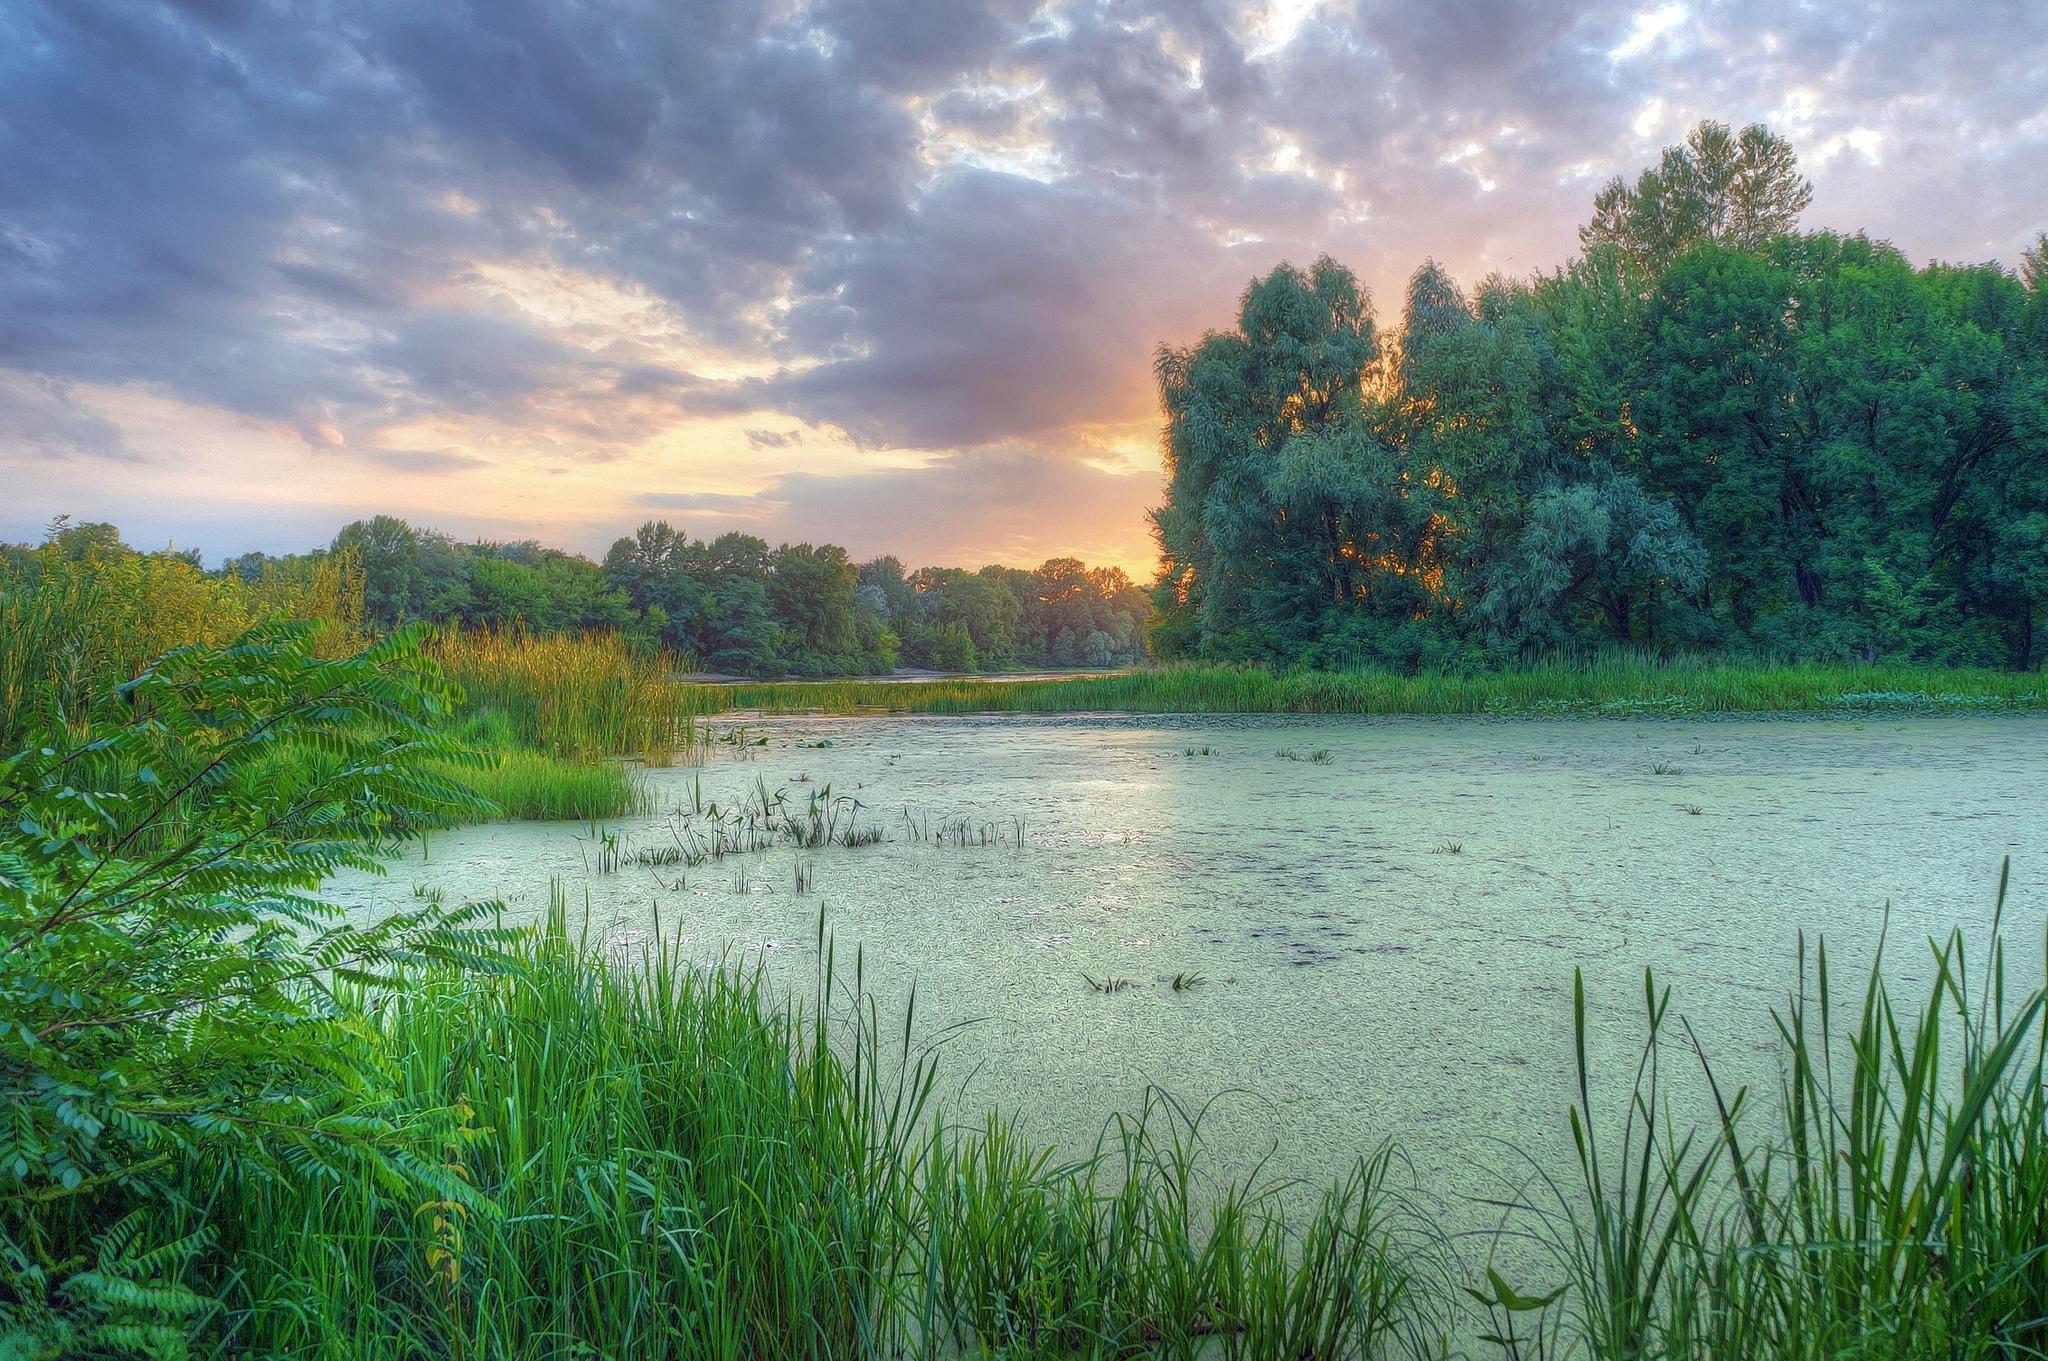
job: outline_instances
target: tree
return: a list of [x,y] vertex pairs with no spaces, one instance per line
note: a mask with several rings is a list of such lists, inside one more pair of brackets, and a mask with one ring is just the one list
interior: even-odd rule
[[1756,123],[1733,135],[1727,124],[1709,120],[1696,125],[1681,145],[1665,148],[1657,166],[1643,172],[1632,185],[1616,176],[1596,196],[1592,221],[1580,229],[1580,241],[1588,249],[1614,245],[1642,276],[1654,275],[1686,250],[1706,242],[1744,251],[1760,250],[1769,240],[1792,230],[1813,196],[1810,182],[1798,173],[1796,157],[1789,143]]
[[331,545],[332,552],[353,551],[360,561],[364,576],[364,599],[366,615],[373,624],[387,630],[424,614],[432,593],[425,567],[420,536],[406,520],[382,514],[369,520],[353,522],[338,532]]
[[1192,651],[1281,655],[1308,637],[1331,563],[1317,560],[1346,546],[1326,539],[1309,548],[1289,534],[1287,516],[1269,495],[1268,480],[1288,441],[1362,423],[1362,377],[1378,353],[1368,296],[1350,272],[1325,257],[1306,272],[1283,264],[1242,294],[1235,331],[1211,334],[1189,350],[1161,349],[1155,365],[1166,422],[1167,499],[1152,516],[1162,559],[1157,605],[1167,620],[1154,636],[1168,646]]
[[804,674],[858,668],[859,640],[853,598],[859,576],[844,549],[832,544],[817,548],[807,544],[783,545],[769,556],[768,594],[775,613],[788,636],[788,662]]

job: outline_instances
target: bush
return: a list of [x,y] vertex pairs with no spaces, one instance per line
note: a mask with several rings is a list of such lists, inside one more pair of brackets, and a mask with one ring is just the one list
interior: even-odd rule
[[461,1197],[431,1152],[461,1134],[456,1109],[400,1105],[376,1034],[334,996],[337,986],[393,983],[417,964],[489,965],[499,933],[481,926],[485,905],[447,913],[431,903],[372,926],[351,925],[309,891],[340,866],[377,867],[381,850],[401,834],[490,811],[481,799],[431,767],[465,758],[443,729],[455,694],[409,632],[336,660],[317,656],[311,627],[267,625],[224,646],[192,645],[170,651],[77,730],[54,725],[0,766],[0,1108],[0,1328],[47,1350],[175,1352],[203,1300],[177,1280],[184,1265],[210,1241],[206,1228],[151,1239],[164,1220],[146,1215],[181,1162],[200,1152],[246,1176],[365,1177]]

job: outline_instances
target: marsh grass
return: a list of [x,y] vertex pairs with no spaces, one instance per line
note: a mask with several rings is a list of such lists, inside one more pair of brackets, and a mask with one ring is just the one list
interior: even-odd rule
[[755,854],[780,845],[808,851],[829,847],[853,849],[879,844],[885,837],[882,826],[860,818],[866,806],[850,795],[835,794],[829,783],[794,797],[785,786],[772,789],[759,777],[738,803],[723,805],[703,797],[701,781],[693,779],[689,806],[676,809],[665,824],[671,843],[662,849],[662,863],[695,867],[731,856]]
[[861,959],[840,960],[821,923],[816,984],[801,1002],[774,1000],[758,968],[695,966],[661,933],[629,964],[569,932],[559,891],[549,929],[522,946],[518,970],[497,979],[436,973],[398,994],[357,998],[413,1101],[470,1111],[469,1129],[442,1154],[462,1194],[417,1200],[373,1183],[336,1184],[322,1177],[216,1181],[195,1168],[177,1216],[208,1218],[219,1235],[208,1253],[226,1297],[216,1326],[236,1354],[409,1358],[615,1357],[778,1358],[1192,1356],[1214,1340],[1231,1356],[1374,1356],[1433,1327],[1395,1199],[1392,1155],[1360,1159],[1345,1178],[1290,1219],[1272,1186],[1212,1182],[1204,1168],[1200,1117],[1154,1092],[1079,1158],[1063,1162],[995,1114],[956,1128],[938,1110],[937,1050],[917,1030],[915,1000],[899,1020],[886,1017],[864,983]]
[[1103,676],[1015,682],[963,679],[920,682],[833,681],[691,686],[690,707],[702,715],[744,710],[771,713],[891,711],[946,714],[1004,711],[1038,712],[1253,713],[1532,715],[1567,714],[1624,716],[1777,711],[1848,712],[1978,711],[2048,708],[2048,680],[2041,673],[1927,666],[1718,662],[1617,651],[1586,658],[1560,658],[1499,672],[1458,675],[1374,670],[1276,673],[1256,666],[1178,663]]
[[[2002,873],[1988,956],[1973,982],[1960,934],[1931,944],[1933,978],[1918,1008],[1895,1006],[1884,978],[1882,945],[1860,990],[1860,1007],[1844,1010],[1823,942],[1810,953],[1800,940],[1798,990],[1771,1017],[1783,1078],[1766,1111],[1748,1090],[1728,1090],[1669,992],[1644,973],[1644,1043],[1633,1089],[1621,1110],[1595,1106],[1587,1048],[1584,979],[1574,976],[1577,1099],[1569,1119],[1578,1161],[1576,1181],[1538,1175],[1539,1194],[1507,1203],[1514,1229],[1542,1246],[1557,1271],[1540,1292],[1494,1278],[1476,1296],[1492,1317],[1490,1335],[1510,1356],[1610,1358],[2039,1357],[2048,1351],[2048,1074],[2048,1024],[2042,991],[2011,992],[2001,936],[2007,881]],[[1672,1088],[1689,1069],[1711,1094],[1717,1125],[1686,1130],[1670,1118]]]
[[1006,847],[1020,850],[1025,844],[1028,823],[1020,816],[1011,818],[1008,823],[975,819],[962,815],[933,819],[927,814],[914,814],[906,807],[900,816],[907,835],[914,842],[963,849],[977,847]]
[[467,695],[467,711],[501,720],[519,742],[558,757],[586,759],[634,755],[653,765],[670,764],[678,751],[691,751],[700,741],[690,690],[669,681],[677,663],[667,654],[638,652],[618,635],[533,635],[517,630],[446,630],[434,638],[430,651]]
[[445,775],[464,784],[496,805],[504,818],[515,820],[582,821],[619,817],[648,811],[651,804],[643,787],[624,766],[612,761],[580,761],[558,758],[528,749],[486,749],[481,763],[446,768]]

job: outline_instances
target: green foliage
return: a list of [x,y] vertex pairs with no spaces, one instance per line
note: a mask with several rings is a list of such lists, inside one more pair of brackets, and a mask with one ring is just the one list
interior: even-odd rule
[[1735,135],[1726,124],[1710,120],[1696,125],[1682,145],[1666,148],[1657,166],[1644,172],[1632,186],[1617,176],[1597,193],[1592,221],[1580,230],[1580,241],[1590,249],[1612,247],[1641,272],[1654,275],[1691,247],[1713,241],[1741,250],[1759,249],[1773,238],[1790,231],[1813,197],[1810,183],[1799,174],[1792,146],[1760,124],[1749,125]]
[[1253,665],[1178,663],[1109,676],[1020,681],[940,680],[904,683],[846,681],[686,687],[691,705],[706,714],[738,709],[770,713],[899,711],[955,714],[1006,711],[1052,712],[1600,715],[1623,717],[1682,713],[2038,710],[2048,706],[2048,686],[2038,674],[1909,664],[1734,664],[1699,658],[1613,651],[1583,656],[1562,656],[1508,670],[1272,669]]
[[314,627],[316,649],[329,655],[359,646],[362,634],[361,574],[355,558],[347,552],[251,566],[248,574],[208,575],[182,553],[139,553],[123,544],[111,525],[72,526],[60,519],[37,549],[0,551],[0,750],[11,750],[49,723],[84,723],[117,701],[118,691],[165,651],[185,643],[224,643],[262,620],[300,620]]
[[482,905],[450,912],[430,903],[374,924],[350,922],[310,892],[337,867],[378,867],[381,852],[404,834],[490,811],[481,799],[434,768],[465,759],[444,730],[454,695],[412,633],[395,634],[351,656],[319,657],[311,626],[264,625],[223,646],[192,644],[171,650],[82,725],[48,727],[37,743],[0,761],[0,1107],[0,1276],[7,1326],[54,1348],[174,1354],[172,1332],[201,1311],[179,1271],[205,1244],[210,1228],[147,1236],[130,1211],[159,1197],[175,1171],[202,1157],[250,1178],[364,1179],[396,1189],[445,1183],[423,1156],[459,1136],[459,1116],[430,1106],[399,1106],[378,1038],[337,995],[337,987],[393,986],[422,966],[489,967],[497,937]]
[[1602,191],[1583,260],[1525,285],[1491,278],[1470,298],[1432,261],[1412,278],[1398,342],[1381,353],[1357,283],[1327,260],[1307,274],[1284,266],[1246,289],[1235,328],[1159,358],[1169,488],[1153,518],[1163,558],[1153,643],[1161,656],[1400,668],[1494,667],[1612,642],[1753,656],[2036,668],[2045,657],[2038,626],[2048,591],[2048,301],[2033,257],[2018,278],[1994,266],[1914,268],[1893,249],[1864,238],[1791,232],[1809,194],[1786,145],[1764,129],[1704,124],[1635,184]]
[[[2010,991],[1998,927],[2004,908],[2004,880],[1982,978],[1971,984],[1959,935],[1933,946],[1932,983],[1919,1007],[1899,1009],[1874,958],[1855,1014],[1843,1017],[1822,943],[1810,961],[1801,941],[1797,992],[1772,1018],[1783,1076],[1776,1101],[1759,1116],[1747,1090],[1725,1091],[1688,1021],[1672,1015],[1670,993],[1644,974],[1645,1042],[1633,1089],[1620,1112],[1596,1110],[1586,1043],[1588,1005],[1582,980],[1574,979],[1577,1099],[1569,1119],[1580,1172],[1575,1182],[1535,1179],[1535,1194],[1512,1207],[1509,1229],[1543,1243],[1560,1283],[1545,1296],[1518,1296],[1497,1275],[1478,1297],[1511,1355],[1603,1358],[1791,1358],[1855,1356],[2002,1358],[2041,1355],[2048,1342],[2048,996]],[[1694,1070],[1719,1123],[1703,1131],[1680,1127],[1669,1114],[1677,1087]]]

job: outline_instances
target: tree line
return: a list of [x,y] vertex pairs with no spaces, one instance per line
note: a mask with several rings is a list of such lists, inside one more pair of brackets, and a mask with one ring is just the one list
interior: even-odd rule
[[1326,257],[1305,270],[1284,265],[1246,288],[1234,327],[1156,356],[1169,486],[1153,524],[1162,555],[1155,643],[1160,655],[1462,669],[1608,645],[1804,658],[1912,660],[2033,667],[2043,659],[2048,551],[2048,234],[2010,272],[1995,264],[1915,266],[1882,241],[1795,228],[1812,194],[1788,145],[1766,129],[1705,123],[1633,182],[1615,180],[1599,193],[1577,260],[1527,281],[1490,276],[1469,293],[1432,261],[1412,276],[1399,329],[1383,332],[1356,277]]
[[[227,560],[211,575],[256,584],[296,581],[316,564],[346,564],[346,580],[360,584],[362,623],[380,632],[414,621],[479,628],[521,628],[537,634],[615,632],[672,650],[706,671],[755,677],[883,674],[900,665],[959,670],[1033,666],[1112,666],[1144,657],[1150,594],[1121,570],[1058,557],[1030,570],[992,565],[973,571],[938,566],[909,570],[893,555],[857,563],[838,545],[782,544],[739,533],[694,540],[665,521],[652,521],[614,544],[601,563],[535,542],[465,541],[382,514],[344,526],[325,550],[281,556],[251,553]],[[196,577],[203,569],[195,553],[137,554],[112,525],[59,522],[39,549],[0,546],[21,567],[89,557],[174,568],[164,579]]]

